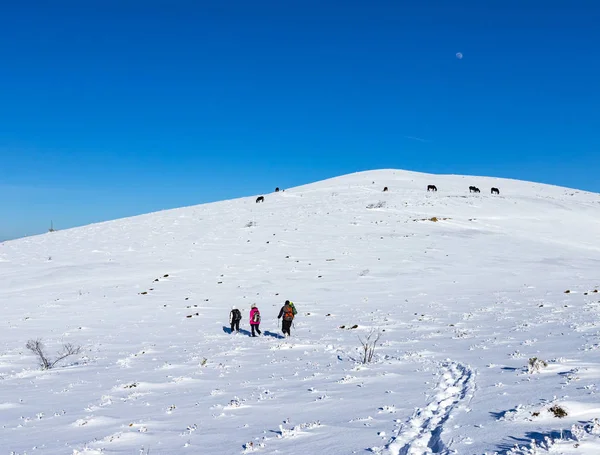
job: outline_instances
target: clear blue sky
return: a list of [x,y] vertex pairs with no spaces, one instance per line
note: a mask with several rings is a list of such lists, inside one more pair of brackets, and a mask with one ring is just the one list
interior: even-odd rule
[[156,1],[106,0],[35,2],[26,0],[1,3],[0,15],[0,240],[46,231],[51,218],[58,229],[145,212],[271,191],[275,186],[288,187],[354,171],[381,168],[399,168],[428,172],[505,176],[600,191],[600,1],[476,0],[347,0],[343,1],[283,0]]

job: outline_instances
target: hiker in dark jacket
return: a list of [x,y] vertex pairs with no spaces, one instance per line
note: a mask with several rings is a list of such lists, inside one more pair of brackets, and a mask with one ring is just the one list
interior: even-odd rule
[[240,310],[235,307],[237,306],[233,306],[230,315],[229,319],[231,327],[231,333],[234,333],[234,329],[238,334],[240,329],[239,326],[242,316]]
[[287,299],[284,305],[279,312],[278,319],[282,318],[282,331],[285,336],[291,336],[290,330],[294,318],[294,314],[293,307]]

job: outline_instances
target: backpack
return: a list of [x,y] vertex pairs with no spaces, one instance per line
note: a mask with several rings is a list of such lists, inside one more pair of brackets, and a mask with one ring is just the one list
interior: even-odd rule
[[238,321],[242,319],[241,313],[239,309],[236,309],[232,310],[232,320],[234,321]]
[[296,315],[297,313],[297,311],[293,302],[290,301],[289,305],[291,306],[293,313],[293,315]]
[[291,321],[294,319],[294,315],[293,308],[291,305],[285,305],[283,308],[283,320],[287,321]]
[[258,323],[260,323],[261,317],[259,312],[257,308],[253,316],[253,322]]

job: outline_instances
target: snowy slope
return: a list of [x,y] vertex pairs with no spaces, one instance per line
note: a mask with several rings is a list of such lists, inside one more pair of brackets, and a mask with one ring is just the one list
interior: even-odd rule
[[[251,452],[267,454],[453,454],[600,453],[600,400],[596,399],[600,374],[600,268],[600,195],[570,189],[503,179],[438,175],[385,170],[353,174],[268,195],[258,205],[253,197],[161,212],[18,240],[0,244],[0,300],[3,328],[0,335],[0,454],[237,454]],[[43,372],[24,344],[34,338],[42,338],[51,353],[67,342],[83,346],[83,353]],[[357,364],[359,341],[373,327],[383,331],[373,364]],[[276,317],[285,298],[295,301],[299,312],[290,339],[282,339]],[[261,309],[263,337],[247,336],[250,303]],[[243,309],[242,334],[229,335],[228,314],[232,304]],[[527,374],[528,359],[536,356],[548,364],[537,373]],[[555,404],[567,410],[567,416],[560,419],[547,410]],[[482,194],[469,194],[469,185],[481,187]],[[439,192],[425,192],[428,183],[437,185]],[[491,186],[499,187],[501,195],[490,195]]]

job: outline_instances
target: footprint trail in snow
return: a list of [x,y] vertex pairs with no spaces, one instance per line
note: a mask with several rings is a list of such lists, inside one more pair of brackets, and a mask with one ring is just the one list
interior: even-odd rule
[[472,396],[474,389],[474,372],[468,367],[456,362],[449,362],[441,365],[441,379],[434,391],[434,396],[425,408],[418,408],[408,421],[400,425],[396,435],[386,447],[391,455],[398,455],[447,454],[451,453],[442,440],[444,425],[449,418],[451,413],[461,401]]

